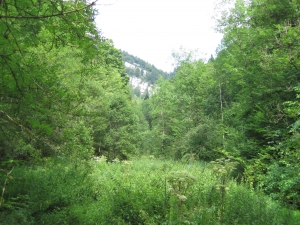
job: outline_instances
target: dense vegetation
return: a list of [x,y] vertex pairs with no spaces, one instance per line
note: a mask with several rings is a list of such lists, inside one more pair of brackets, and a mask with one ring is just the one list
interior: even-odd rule
[[[225,34],[216,56],[207,62],[193,60],[191,53],[180,52],[174,55],[178,65],[171,79],[165,80],[163,75],[156,81],[150,97],[133,101],[124,64],[129,56],[113,47],[112,41],[105,39],[97,29],[94,22],[95,12],[93,6],[95,2],[89,4],[84,0],[68,1],[0,0],[0,46],[1,50],[0,99],[0,197],[0,224],[298,224],[300,211],[299,120],[300,20],[298,0],[259,0],[247,1],[237,0],[231,7],[218,3],[223,10],[218,19],[217,29]],[[137,159],[143,155],[154,155],[150,157]],[[130,64],[144,64],[141,60]]]
[[[206,64],[201,61],[190,61],[190,54],[178,58],[179,66],[176,70],[174,79],[167,81],[161,80],[154,88],[152,98],[144,102],[144,107],[150,109],[149,116],[152,128],[149,132],[149,137],[153,138],[153,145],[147,150],[151,153],[160,153],[169,156],[174,156],[178,159],[188,157],[208,161],[218,158],[231,156],[240,162],[239,171],[243,178],[255,187],[259,186],[272,197],[298,209],[300,208],[299,190],[300,185],[299,172],[299,78],[300,61],[299,46],[300,29],[299,18],[299,3],[295,1],[286,1],[261,0],[249,2],[237,1],[234,6],[221,14],[217,29],[225,34],[215,59],[211,58]],[[229,7],[221,5],[225,10]]]
[[93,9],[82,2],[54,2],[44,3],[32,1],[3,1],[1,5],[1,13],[0,28],[2,33],[1,40],[1,74],[0,103],[1,107],[0,154],[2,160],[15,159],[27,161],[50,156],[61,156],[77,158],[89,158],[93,153],[106,155],[109,159],[118,156],[125,158],[136,149],[134,132],[136,128],[137,122],[130,99],[130,91],[120,51],[114,48],[110,41],[103,38],[97,30],[93,21],[94,13]]
[[0,224],[88,224],[92,225],[99,224],[103,225],[110,224],[206,224],[210,225],[221,224],[264,224],[268,225],[279,224],[286,224],[297,225],[299,221],[299,213],[288,210],[273,202],[263,194],[236,183],[229,179],[229,174],[233,165],[228,164],[222,173],[214,173],[209,165],[195,162],[183,163],[166,160],[158,160],[150,157],[129,161],[115,161],[107,164],[104,156],[96,161],[91,161],[76,168],[74,164],[63,161],[55,161],[49,160],[45,161],[43,166],[38,166],[33,169],[25,166],[15,168],[14,177],[6,193],[7,197],[14,197],[9,210],[1,211],[0,216]]

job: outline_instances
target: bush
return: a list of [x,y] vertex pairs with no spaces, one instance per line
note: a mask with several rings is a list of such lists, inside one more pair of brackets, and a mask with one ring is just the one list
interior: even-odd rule
[[273,164],[275,165],[270,166],[269,170],[265,178],[262,183],[263,190],[275,200],[279,200],[289,206],[291,206],[297,209],[300,209],[300,198],[299,194],[300,190],[300,180],[299,173],[300,175],[300,170],[298,166],[293,166],[289,165],[285,166],[280,166],[277,164]]

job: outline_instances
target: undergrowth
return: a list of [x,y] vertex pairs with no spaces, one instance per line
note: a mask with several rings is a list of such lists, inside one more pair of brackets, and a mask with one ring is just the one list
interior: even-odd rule
[[296,225],[300,219],[299,212],[286,209],[270,199],[259,191],[252,190],[243,184],[238,184],[228,176],[228,167],[222,164],[226,160],[220,160],[219,166],[196,162],[186,163],[155,159],[150,156],[130,161],[115,161],[107,164],[105,158],[77,163],[76,166],[70,162],[62,160],[48,160],[34,167],[16,166],[10,174],[9,184],[5,183],[5,191],[0,209],[0,224],[84,224],[88,225],[105,224],[194,224],[265,224],[287,224]]

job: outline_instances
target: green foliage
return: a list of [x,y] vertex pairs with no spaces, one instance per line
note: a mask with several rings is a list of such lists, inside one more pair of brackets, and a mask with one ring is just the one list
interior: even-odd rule
[[212,169],[217,175],[217,177],[219,177],[221,184],[217,186],[219,187],[224,186],[226,187],[226,184],[230,179],[233,171],[235,170],[238,163],[237,162],[232,160],[234,158],[232,157],[231,157],[227,159],[224,158],[216,159],[216,161],[211,161],[209,164]]
[[208,161],[213,160],[219,158],[222,154],[218,150],[222,144],[221,135],[216,129],[218,125],[214,123],[214,121],[209,119],[207,118],[202,118],[202,123],[195,127],[188,130],[186,134],[183,134],[181,139],[175,141],[176,144],[173,147],[176,152],[176,158],[183,158],[192,154],[195,159],[200,160]]
[[153,94],[150,100],[150,113],[152,133],[153,133],[155,140],[154,138],[153,152],[150,153],[169,155],[170,147],[177,136],[180,124],[174,108],[178,100],[174,94],[174,87],[171,83],[160,78],[156,85],[153,89]]
[[[7,1],[0,3],[1,9],[0,29],[3,34],[0,39],[2,56],[0,60],[2,65],[0,80],[0,127],[0,152],[1,160],[8,159],[38,160],[42,157],[57,156],[69,157],[75,160],[91,158],[95,151],[103,148],[115,157],[120,154],[123,156],[135,151],[135,140],[128,135],[136,129],[134,112],[131,112],[130,91],[121,52],[113,47],[112,42],[100,36],[93,22],[95,14],[92,4],[88,5],[85,1],[64,1],[40,2],[27,1]],[[114,142],[119,146],[113,150],[113,140],[117,138],[125,143]]]
[[[300,201],[298,193],[299,193],[299,177],[298,179],[299,172],[299,168],[298,164],[299,158],[299,153],[298,149],[299,143],[299,126],[298,115],[299,107],[298,100],[299,96],[297,95],[297,101],[290,101],[285,103],[286,108],[284,110],[287,115],[295,120],[288,128],[288,132],[285,136],[281,143],[276,144],[273,148],[269,148],[270,155],[275,155],[271,153],[275,151],[277,155],[277,159],[271,158],[269,155],[269,159],[273,163],[267,168],[265,177],[261,182],[261,186],[265,192],[269,194],[273,198],[293,207],[299,209],[300,205],[299,203]],[[298,88],[295,88],[296,92],[299,92]]]
[[[171,161],[154,159],[152,156],[130,161],[115,161],[108,164],[104,156],[93,161],[83,161],[76,166],[65,158],[54,160],[50,158],[44,159],[43,163],[32,168],[25,166],[18,166],[9,174],[13,177],[5,193],[5,202],[11,201],[9,207],[0,206],[0,223],[5,224],[187,224],[220,224],[221,196],[220,191],[216,190],[216,184],[221,180],[203,163],[195,162],[187,164]],[[222,224],[297,224],[299,220],[299,213],[288,210],[278,205],[260,192],[249,189],[242,185],[237,185],[234,180],[228,179],[226,185],[227,189],[224,199],[224,206]]]
[[[224,11],[218,21],[217,29],[225,33],[216,58],[212,58],[206,63],[195,58],[192,52],[184,51],[172,54],[178,62],[172,78],[167,74],[142,60],[114,48],[112,41],[101,37],[94,24],[95,9],[84,1],[18,1],[8,0],[0,2],[0,48],[1,52],[0,99],[0,182],[2,189],[0,201],[0,221],[7,224],[211,224],[297,224],[299,215],[279,206],[254,188],[259,187],[272,198],[294,208],[299,209],[299,113],[299,83],[300,53],[299,4],[295,1],[260,0],[248,1],[238,0],[230,7],[221,4]],[[131,96],[127,72],[154,85],[151,94],[147,93],[144,100]],[[149,159],[126,161],[136,155],[145,153],[171,158],[179,159],[187,164]],[[198,160],[215,161],[212,165],[214,169],[199,164]],[[220,157],[231,157],[240,162],[234,172],[235,163]],[[238,174],[241,185],[237,185],[232,179],[233,174]],[[124,61],[131,64],[137,68],[125,68]],[[99,156],[95,162],[91,160],[95,154]]]
[[224,217],[224,213],[226,209],[227,205],[225,205],[226,197],[227,190],[229,189],[228,184],[231,178],[232,173],[236,168],[237,162],[231,161],[232,157],[227,159],[223,158],[217,159],[216,161],[212,161],[211,160],[210,165],[212,169],[215,173],[219,180],[215,187],[218,190],[220,190],[220,200],[219,221],[221,225]]
[[261,184],[266,193],[270,195],[274,199],[279,200],[297,209],[300,207],[299,203],[300,201],[298,193],[299,193],[299,186],[300,182],[299,177],[299,173],[300,171],[298,167],[293,165],[289,165],[281,166],[277,164],[272,164],[274,165],[270,166],[266,177]]
[[119,157],[122,159],[126,159],[132,154],[136,152],[136,148],[135,144],[137,141],[138,136],[137,132],[138,126],[138,122],[135,114],[133,108],[133,104],[130,103],[125,95],[120,95],[111,100],[109,107],[110,107],[108,114],[108,126],[104,137],[103,150],[102,154],[106,155],[109,159],[113,159]]
[[207,160],[212,160],[222,156],[218,153],[218,149],[222,147],[222,139],[221,128],[219,124],[220,115],[211,109],[213,104],[210,100],[214,98],[210,92],[214,84],[212,64],[205,64],[201,61],[190,61],[191,55],[185,56],[186,53],[182,53],[184,57],[189,57],[182,61],[178,55],[179,66],[176,70],[175,76],[170,80],[158,80],[153,89],[151,97],[148,101],[150,103],[149,112],[149,120],[151,124],[150,138],[152,138],[152,154],[157,154],[160,150],[164,155],[179,159],[188,155],[193,155],[196,159]]
[[[186,207],[185,202],[189,196],[189,191],[195,182],[196,178],[194,177],[186,171],[171,171],[169,175],[167,179],[167,180],[170,185],[169,192],[170,190],[171,196],[174,198],[171,198],[170,210],[171,212],[175,210],[176,209],[177,218],[175,219],[179,222],[183,222],[182,219],[182,215],[185,208]],[[170,222],[170,224],[173,219],[171,213],[170,214],[170,219],[169,217]]]
[[240,0],[235,2],[230,7],[222,5],[223,11],[218,21],[217,29],[225,34],[222,43],[219,49],[217,58],[213,61],[215,78],[220,87],[220,93],[222,92],[223,113],[224,119],[222,124],[226,131],[224,138],[225,150],[236,156],[243,157],[245,164],[245,171],[244,175],[250,184],[255,186],[260,184],[269,195],[285,203],[298,207],[298,191],[295,187],[298,182],[292,171],[298,171],[298,131],[297,124],[298,119],[296,115],[298,108],[297,92],[299,63],[299,4],[295,1],[283,1],[279,3],[272,0],[266,0],[244,1]]
[[[235,173],[240,181],[246,181],[251,188],[260,187],[271,196],[283,202],[298,207],[298,191],[296,187],[298,183],[293,170],[298,171],[299,151],[299,103],[297,98],[299,74],[299,4],[295,1],[283,1],[279,3],[273,0],[237,1],[224,1],[220,5],[223,10],[218,19],[216,29],[224,33],[224,37],[217,51],[217,57],[211,59],[206,63],[200,60],[195,60],[194,54],[183,49],[178,53],[172,54],[177,61],[174,78],[164,81],[159,79],[155,84],[150,97],[142,103],[144,115],[149,125],[149,130],[143,133],[144,152],[156,155],[161,155],[189,162],[199,159],[209,161],[224,157],[232,156],[240,162]],[[281,182],[275,175],[276,171],[281,171],[286,173]],[[219,220],[223,221],[226,206],[222,208]],[[225,194],[221,192],[222,206],[226,205]],[[138,62],[131,59],[132,64]]]

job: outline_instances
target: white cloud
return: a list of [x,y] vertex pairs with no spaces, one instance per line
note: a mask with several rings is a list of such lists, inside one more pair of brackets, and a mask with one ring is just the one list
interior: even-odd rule
[[161,69],[171,71],[171,62],[169,59],[173,50],[182,46],[189,49],[199,49],[200,52],[207,53],[208,57],[215,52],[215,50],[221,39],[221,35],[214,32],[212,19],[214,6],[213,1],[207,0],[110,0],[103,1],[99,0],[98,4],[104,4],[115,3],[109,6],[98,5],[99,15],[96,20],[98,28],[103,32],[104,36],[113,40],[116,47],[126,51],[145,60]]

